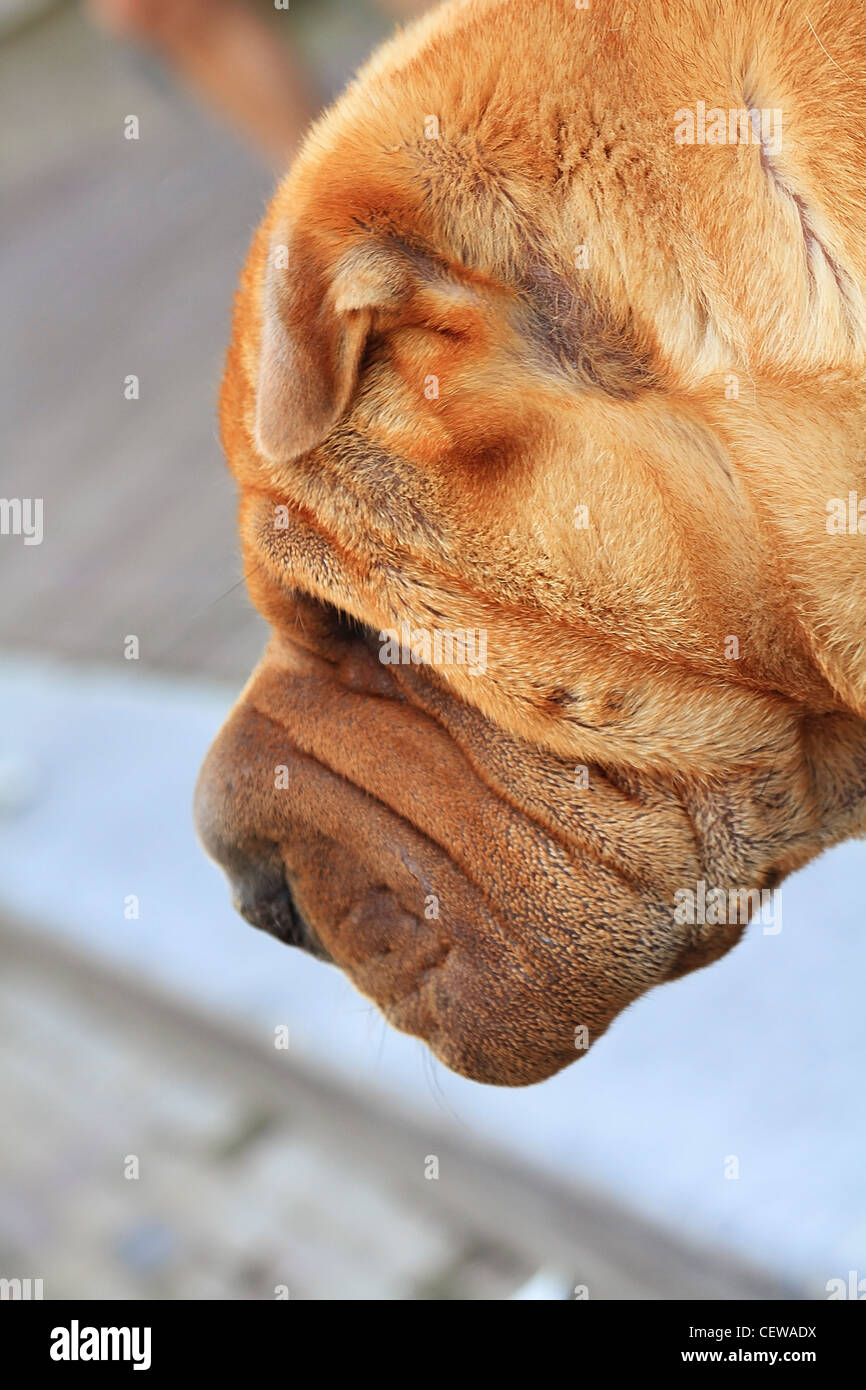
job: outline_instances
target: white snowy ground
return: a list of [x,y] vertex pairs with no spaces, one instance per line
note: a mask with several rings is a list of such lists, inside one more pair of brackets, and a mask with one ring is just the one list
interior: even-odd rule
[[[435,1065],[436,1087],[419,1043],[390,1031],[336,970],[314,962],[246,926],[231,910],[225,882],[195,844],[189,807],[198,766],[229,705],[233,692],[213,685],[150,679],[133,663],[121,672],[85,671],[41,661],[6,661],[0,677],[0,907],[64,935],[272,1038],[276,1024],[289,1025],[293,1050],[416,1111],[436,1113],[557,1173],[604,1187],[622,1200],[691,1237],[725,1246],[821,1297],[830,1278],[866,1277],[866,1121],[864,1117],[866,934],[863,930],[866,843],[849,844],[825,856],[784,885],[782,932],[769,936],[754,924],[741,945],[718,965],[651,994],[630,1009],[584,1059],[547,1083],[520,1092],[473,1086]],[[141,898],[140,920],[125,920],[124,900],[132,893]],[[725,1178],[731,1155],[739,1159],[739,1179]]]

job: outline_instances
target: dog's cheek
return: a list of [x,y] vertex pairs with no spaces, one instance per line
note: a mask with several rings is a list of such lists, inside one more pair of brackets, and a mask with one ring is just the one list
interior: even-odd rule
[[459,872],[445,853],[356,790],[306,758],[297,763],[284,752],[293,788],[291,825],[280,828],[266,815],[270,835],[276,835],[297,908],[329,956],[393,1026],[422,1040],[446,1066],[469,1079],[493,1085],[517,1086],[537,1083],[585,1055],[623,1006],[663,977],[665,964],[635,949],[632,929],[616,942],[616,923],[609,919],[601,930],[591,923],[570,934],[557,923],[542,935],[518,889],[498,891],[510,911],[493,911],[484,893]]
[[[410,833],[392,825],[384,828],[380,849],[369,843],[363,859],[333,838],[325,839],[306,827],[282,848],[299,909],[334,962],[395,1028],[421,1039],[448,1068],[472,1080],[493,1085],[520,1086],[541,1081],[578,1058],[590,1043],[575,1044],[575,1005],[572,981],[563,971],[564,961],[552,948],[532,941],[531,933],[521,929],[520,913],[509,924],[510,943],[479,892],[434,848],[417,843]],[[591,1014],[591,1041],[604,1030],[601,1019]],[[373,816],[365,834],[377,833]]]
[[531,976],[517,953],[488,951],[489,937],[482,937],[480,947],[471,951],[455,950],[427,989],[411,996],[398,1013],[387,1013],[393,1024],[425,1038],[436,1056],[451,1069],[475,1081],[502,1086],[536,1085],[586,1055],[626,1006],[664,979],[664,950],[657,959],[652,951],[626,959],[611,955],[604,940],[594,939],[589,931],[578,949],[568,953],[537,948]]

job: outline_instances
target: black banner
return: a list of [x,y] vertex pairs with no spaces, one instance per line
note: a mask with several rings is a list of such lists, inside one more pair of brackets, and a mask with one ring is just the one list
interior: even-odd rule
[[[288,1376],[303,1351],[292,1340],[310,1333],[309,1308],[300,1313],[291,1302],[6,1302],[0,1303],[0,1327],[5,1363],[60,1379],[83,1375],[91,1377],[103,1370],[157,1378],[189,1371],[228,1375],[281,1364]],[[858,1362],[866,1323],[863,1301],[706,1303],[604,1302],[576,1301],[546,1326],[580,1338],[572,1353],[583,1367],[599,1356],[610,1372],[709,1366],[811,1367],[825,1374]],[[362,1350],[374,1329],[368,1325],[351,1355],[361,1367],[367,1359]],[[510,1346],[515,1327],[512,1319],[504,1330],[503,1348]],[[365,1302],[363,1316],[375,1325],[378,1315]],[[329,1355],[341,1338],[328,1338]],[[407,1327],[418,1327],[409,1311]],[[440,1335],[444,1325],[437,1319],[434,1330]],[[471,1336],[478,1333],[477,1312]],[[485,1360],[493,1349],[485,1342]]]

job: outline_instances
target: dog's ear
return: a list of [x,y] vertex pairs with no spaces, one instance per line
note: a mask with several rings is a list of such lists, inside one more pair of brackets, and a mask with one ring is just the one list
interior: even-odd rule
[[270,462],[284,463],[316,446],[342,417],[351,400],[365,343],[377,312],[399,304],[406,274],[384,246],[365,240],[347,248],[344,242],[337,257],[325,240],[297,230],[289,242],[271,242],[265,281],[255,427],[257,448]]

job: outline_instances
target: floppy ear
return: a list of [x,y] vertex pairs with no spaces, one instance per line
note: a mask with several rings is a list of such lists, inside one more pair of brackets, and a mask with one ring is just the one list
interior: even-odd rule
[[258,450],[271,462],[284,463],[316,446],[343,416],[354,392],[359,364],[375,311],[398,302],[405,274],[382,246],[363,243],[344,248],[336,262],[328,244],[297,232],[289,243],[272,243],[265,282],[255,429]]

